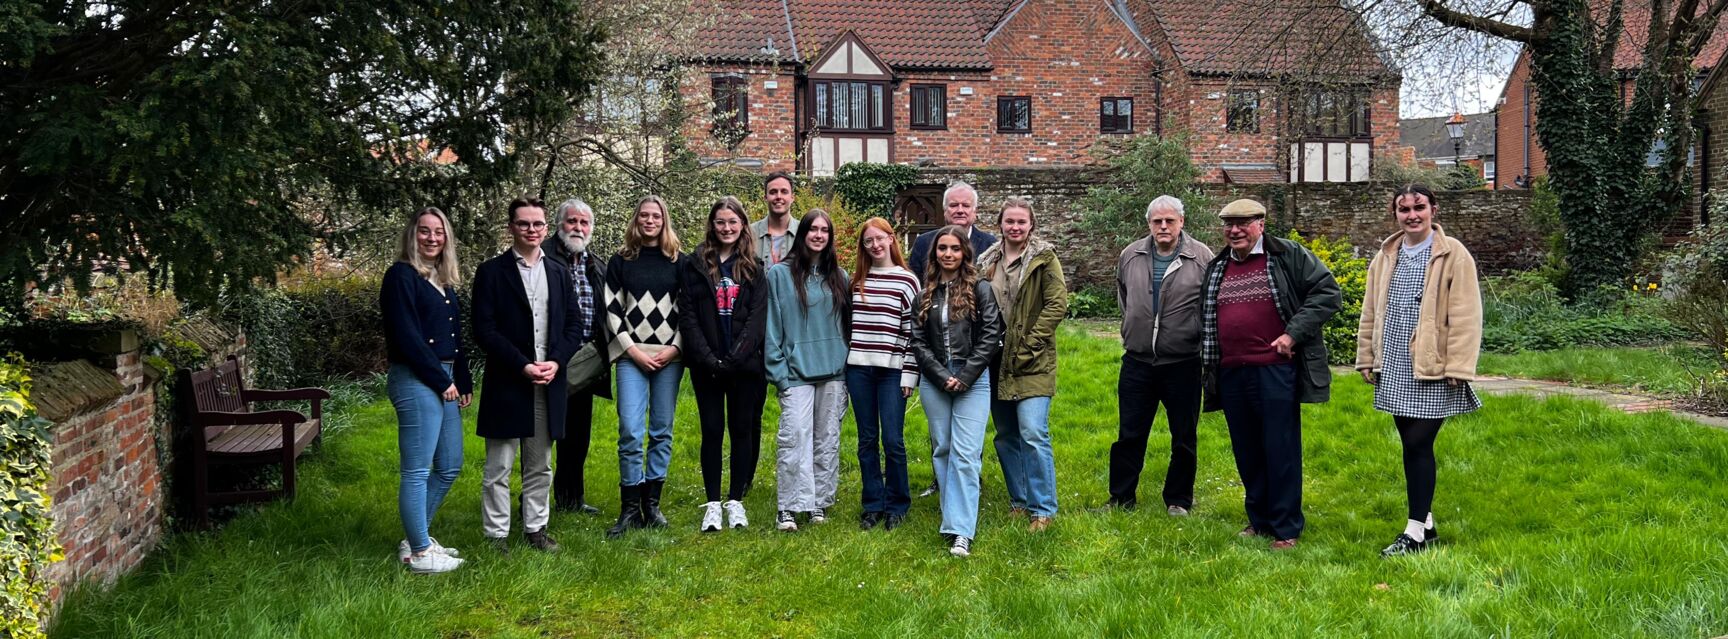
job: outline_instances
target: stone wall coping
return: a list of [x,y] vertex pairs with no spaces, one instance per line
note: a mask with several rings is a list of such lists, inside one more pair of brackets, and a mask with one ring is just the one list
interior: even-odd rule
[[120,397],[125,393],[125,389],[112,371],[105,370],[86,360],[54,363],[41,367],[41,372],[34,379],[32,398],[40,415],[57,423],[77,415],[87,409],[107,403]]

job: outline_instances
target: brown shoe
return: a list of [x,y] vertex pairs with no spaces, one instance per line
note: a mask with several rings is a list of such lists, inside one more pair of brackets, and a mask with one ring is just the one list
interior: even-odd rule
[[1251,524],[1244,527],[1238,534],[1241,537],[1247,538],[1250,537],[1269,537],[1270,535],[1257,529]]
[[1052,518],[1041,516],[1032,516],[1028,530],[1032,533],[1039,533],[1044,531],[1050,527],[1053,523]]
[[1292,538],[1290,539],[1282,539],[1273,541],[1270,545],[1270,549],[1274,551],[1281,551],[1293,549],[1297,546],[1297,539]]
[[1011,507],[1008,513],[1010,518],[1024,518],[1028,516],[1029,512],[1026,508],[1015,506],[1017,507]]
[[527,544],[536,549],[545,552],[556,552],[559,548],[558,544],[543,530],[531,532],[526,532],[524,536]]

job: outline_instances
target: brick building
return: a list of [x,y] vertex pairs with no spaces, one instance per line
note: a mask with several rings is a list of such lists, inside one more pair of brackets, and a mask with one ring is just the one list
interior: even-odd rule
[[1192,157],[1210,182],[1366,181],[1376,157],[1390,157],[1398,145],[1398,75],[1377,55],[1359,17],[1330,0],[721,0],[718,24],[700,35],[702,56],[681,80],[680,90],[693,111],[710,115],[692,119],[686,132],[699,157],[770,170],[797,170],[825,176],[849,162],[895,162],[947,167],[1078,165],[1090,162],[1090,149],[1103,137],[1190,132]]
[[[1533,178],[1547,174],[1546,154],[1536,131],[1539,113],[1531,80],[1531,62],[1529,50],[1520,53],[1497,102],[1495,113],[1495,155],[1498,169],[1491,185],[1495,188],[1527,188]],[[1649,2],[1628,2],[1623,5],[1623,29],[1618,39],[1613,61],[1622,99],[1630,103],[1635,87],[1637,73],[1642,64],[1651,16]],[[1722,58],[1728,43],[1724,28],[1719,25],[1717,31],[1692,62],[1701,81]],[[1597,11],[1599,18],[1606,15],[1607,11]]]

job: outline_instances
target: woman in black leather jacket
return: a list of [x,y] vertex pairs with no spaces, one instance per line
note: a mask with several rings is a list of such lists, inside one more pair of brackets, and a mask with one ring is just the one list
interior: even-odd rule
[[952,556],[968,557],[976,529],[983,442],[990,408],[991,391],[988,364],[1001,345],[1003,326],[994,294],[988,281],[978,277],[971,245],[963,228],[949,225],[937,233],[924,278],[926,283],[915,318],[912,345],[921,373],[921,396],[933,444],[932,461],[941,487],[942,533],[949,541]]

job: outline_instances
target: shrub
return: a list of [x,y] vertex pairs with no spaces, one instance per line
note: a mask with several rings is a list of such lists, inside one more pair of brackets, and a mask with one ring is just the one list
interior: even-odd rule
[[288,387],[317,384],[331,378],[354,379],[385,370],[387,360],[379,304],[379,278],[371,276],[309,279],[301,283],[224,299],[219,310],[220,318],[245,330],[256,384],[267,387]]
[[[1663,308],[1665,316],[1708,344],[1714,352],[1728,351],[1728,225],[1718,225],[1698,228],[1691,239],[1677,247],[1664,261],[1664,279],[1670,296]],[[1728,207],[1717,207],[1723,213],[1728,213]]]
[[1069,301],[1068,318],[1119,318],[1121,314],[1114,291],[1106,287],[1088,287],[1070,293]]
[[862,219],[872,216],[879,216],[893,221],[893,207],[898,194],[907,187],[918,181],[918,170],[913,166],[901,164],[883,164],[860,162],[853,162],[840,167],[835,176],[834,190],[850,209],[860,215]]
[[[795,216],[814,208],[819,208],[827,212],[834,224],[833,242],[841,267],[851,272],[857,252],[856,244],[858,228],[868,216],[860,214],[841,197],[831,190],[818,188],[819,184],[801,183],[795,187],[794,200],[791,210]],[[746,206],[752,220],[764,219],[767,214],[767,207],[759,191],[750,197],[741,199]],[[688,244],[692,247],[701,241],[699,237]]]
[[[1102,168],[1099,174],[1102,182],[1090,187],[1081,204],[1080,230],[1105,246],[1120,247],[1147,235],[1146,208],[1159,195],[1172,195],[1181,199],[1189,214],[1213,209],[1210,198],[1196,187],[1201,173],[1191,162],[1186,135],[1162,136],[1145,135],[1121,140],[1110,138],[1100,140],[1091,150]],[[1215,246],[1219,239],[1216,229],[1206,223],[1185,225],[1186,231],[1200,241]]]
[[[1696,228],[1693,237],[1670,253],[1664,261],[1664,280],[1669,296],[1662,308],[1664,316],[1693,336],[1706,342],[1712,351],[1719,354],[1718,370],[1701,379],[1701,394],[1728,405],[1728,224]],[[1713,215],[1728,214],[1728,205],[1714,206]],[[1728,197],[1716,201],[1728,203]]]
[[1329,363],[1338,365],[1354,363],[1362,303],[1365,293],[1368,261],[1356,255],[1356,248],[1345,239],[1329,240],[1323,237],[1305,239],[1291,231],[1288,238],[1301,244],[1311,251],[1330,269],[1342,292],[1342,306],[1323,328],[1323,340],[1329,352]]
[[47,420],[37,416],[30,401],[30,378],[21,357],[15,355],[0,361],[0,636],[19,638],[44,637],[40,624],[46,610],[47,584],[43,573],[49,564],[62,559],[51,518],[50,492],[51,444]]
[[1534,179],[1531,189],[1531,198],[1529,215],[1535,229],[1542,234],[1547,251],[1541,271],[1542,275],[1557,286],[1564,279],[1566,270],[1566,243],[1564,229],[1560,216],[1558,196],[1551,187],[1547,176],[1539,176]]
[[1595,304],[1566,305],[1554,283],[1541,273],[1528,272],[1501,277],[1489,277],[1482,280],[1484,315],[1483,350],[1508,353],[1531,350],[1552,350],[1584,346],[1632,346],[1658,344],[1685,338],[1685,332],[1657,314],[1658,301],[1644,292],[1605,291],[1593,297],[1603,301]]

